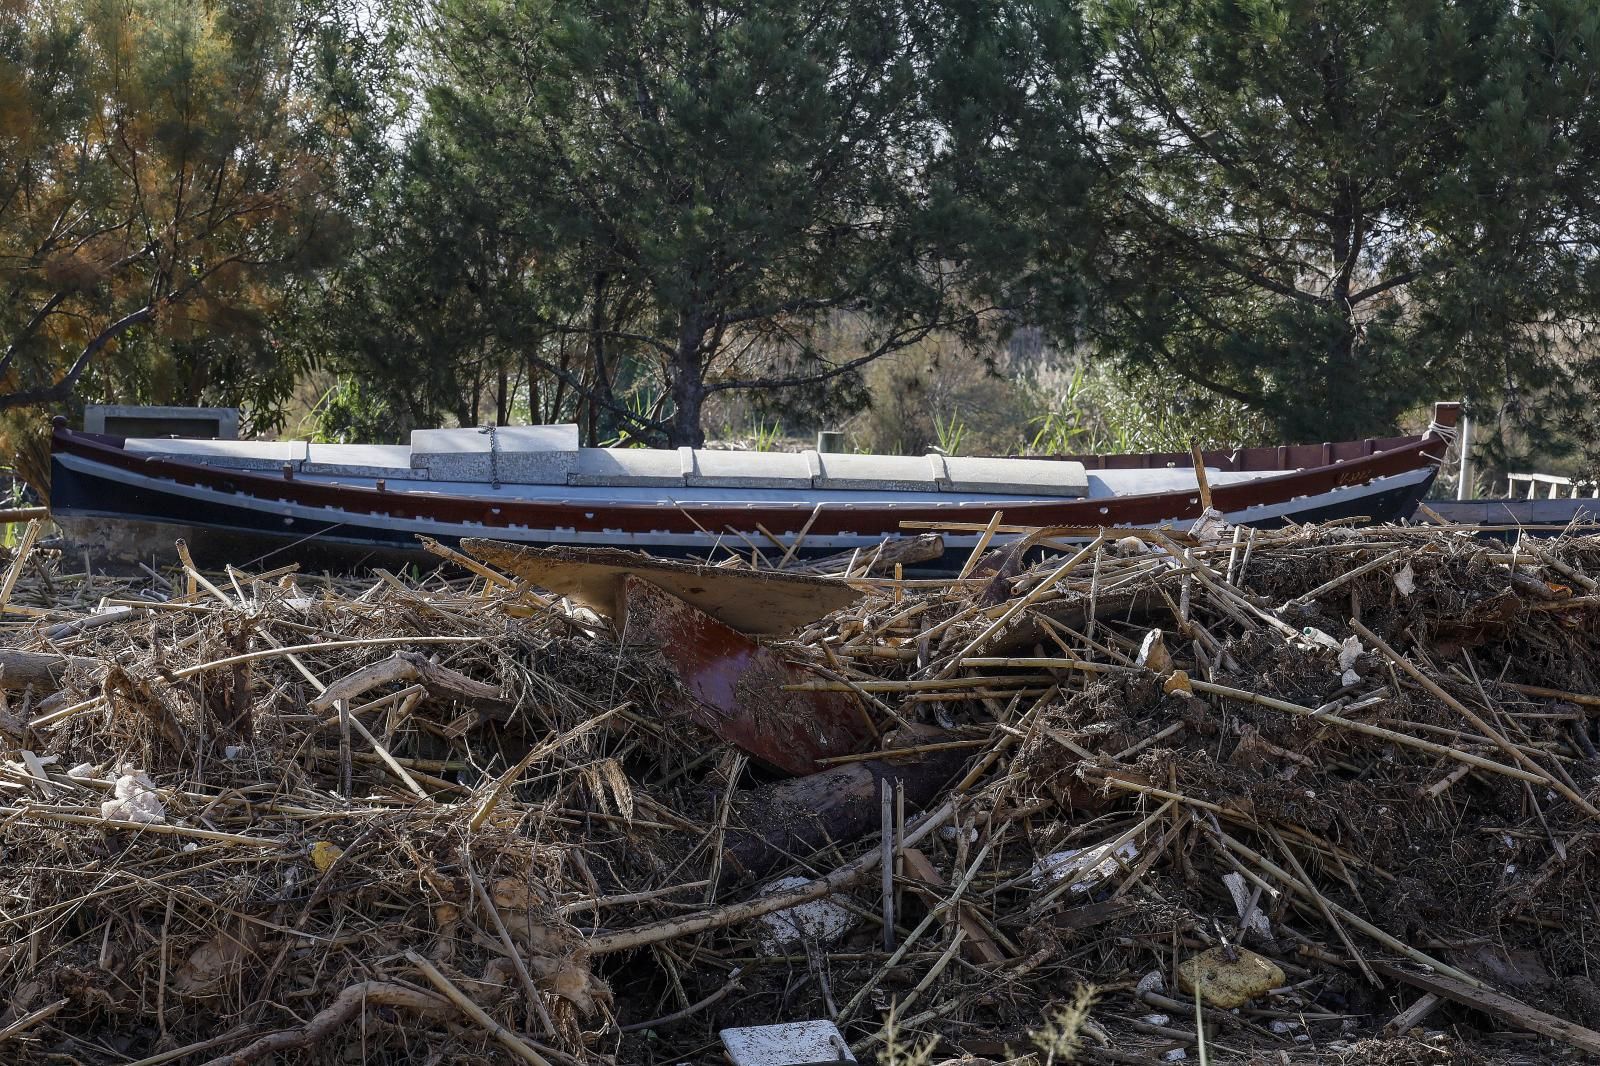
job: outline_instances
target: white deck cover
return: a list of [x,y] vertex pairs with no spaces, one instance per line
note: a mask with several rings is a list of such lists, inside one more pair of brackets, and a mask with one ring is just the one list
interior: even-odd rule
[[813,486],[819,489],[876,490],[939,492],[938,469],[929,456],[900,456],[811,452],[816,457],[817,469]]
[[944,457],[945,476],[940,479],[940,491],[962,493],[988,493],[1079,498],[1088,495],[1088,473],[1082,463],[1054,460],[959,457]]
[[314,442],[309,445],[309,453],[303,468],[304,473],[314,475],[339,475],[397,479],[410,479],[422,477],[422,472],[411,469],[411,447],[404,445],[379,445],[327,444]]
[[805,453],[746,452],[693,449],[693,464],[686,477],[686,484],[691,487],[807,489],[812,487],[812,474]]
[[[816,452],[784,453],[681,448],[675,450],[579,448],[577,425],[504,427],[493,432],[472,428],[418,430],[407,445],[351,445],[174,439],[128,439],[125,446],[130,452],[240,469],[280,471],[286,464],[296,473],[329,478],[376,478],[470,485],[490,484],[636,488],[680,486],[723,489],[840,491],[1076,498],[1118,492],[1188,488],[1194,476],[1187,470],[1098,472],[1107,483],[1115,477],[1128,483],[1113,489],[1096,485],[1081,464],[1067,461],[968,457],[872,455]],[[1212,474],[1212,482],[1227,482],[1228,476]]]

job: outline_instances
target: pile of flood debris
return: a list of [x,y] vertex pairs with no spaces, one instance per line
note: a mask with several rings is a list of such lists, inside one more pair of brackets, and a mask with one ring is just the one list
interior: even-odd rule
[[171,571],[115,583],[23,541],[0,589],[0,1061],[81,1064],[822,1062],[1546,1062],[1600,1055],[1600,990],[1594,982],[1600,790],[1600,538],[1570,536],[1509,546],[1454,528],[1126,531],[1018,530],[992,524],[942,532],[978,541],[955,578],[901,579],[877,552],[798,572],[662,563],[616,552],[537,551],[469,540],[437,574],[338,580],[295,572]]

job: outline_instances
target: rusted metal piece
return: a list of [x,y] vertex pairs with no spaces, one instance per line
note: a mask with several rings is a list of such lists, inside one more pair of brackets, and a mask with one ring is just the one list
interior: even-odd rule
[[611,618],[617,617],[621,577],[636,575],[742,633],[784,634],[858,601],[863,592],[835,579],[781,572],[730,569],[650,556],[640,552],[601,547],[531,546],[468,537],[461,542],[466,553],[551,592],[571,598]]
[[866,751],[875,740],[869,721],[847,694],[827,692],[786,692],[783,687],[814,678],[785,662],[781,656],[653,584],[630,574],[622,577],[621,608],[616,622],[626,644],[658,648],[678,675],[687,695],[675,710],[774,769],[799,775],[823,769],[816,760]]

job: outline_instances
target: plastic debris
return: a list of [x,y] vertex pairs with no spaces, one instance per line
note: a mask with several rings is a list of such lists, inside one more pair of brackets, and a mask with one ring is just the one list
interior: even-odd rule
[[102,802],[101,814],[104,819],[149,824],[164,824],[166,820],[166,809],[151,780],[143,771],[129,771],[125,771],[114,784],[113,798]]
[[[835,942],[858,923],[857,916],[842,906],[825,898],[800,904],[756,918],[758,944],[769,954],[787,953],[790,948],[807,943],[828,946]],[[786,893],[811,883],[804,877],[792,876],[778,879],[764,886],[758,894],[763,896]]]
[[1108,843],[1088,849],[1068,849],[1051,853],[1034,864],[1031,875],[1034,885],[1044,887],[1071,878],[1070,891],[1077,893],[1087,892],[1104,880],[1116,874],[1123,864],[1132,862],[1137,859],[1139,852],[1137,845],[1131,840],[1123,843],[1113,853]]

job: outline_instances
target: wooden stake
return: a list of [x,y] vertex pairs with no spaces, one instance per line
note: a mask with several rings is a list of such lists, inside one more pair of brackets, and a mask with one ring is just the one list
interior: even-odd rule
[[15,550],[3,584],[0,588],[0,614],[6,610],[12,593],[24,565],[29,556],[40,529],[40,522],[36,519],[29,522],[18,546]]
[[894,867],[894,848],[895,844],[893,798],[893,790],[888,777],[881,781],[881,884],[884,950],[892,952],[895,946]]
[[1379,960],[1374,960],[1372,966],[1385,976],[1480,1011],[1520,1029],[1537,1033],[1576,1047],[1591,1055],[1600,1055],[1600,1033],[1537,1009],[1508,996],[1485,988],[1475,987],[1452,978],[1444,973],[1418,974]]
[[1201,450],[1197,441],[1191,441],[1191,454],[1197,481],[1199,497],[1203,513],[1213,509],[1211,492]]

